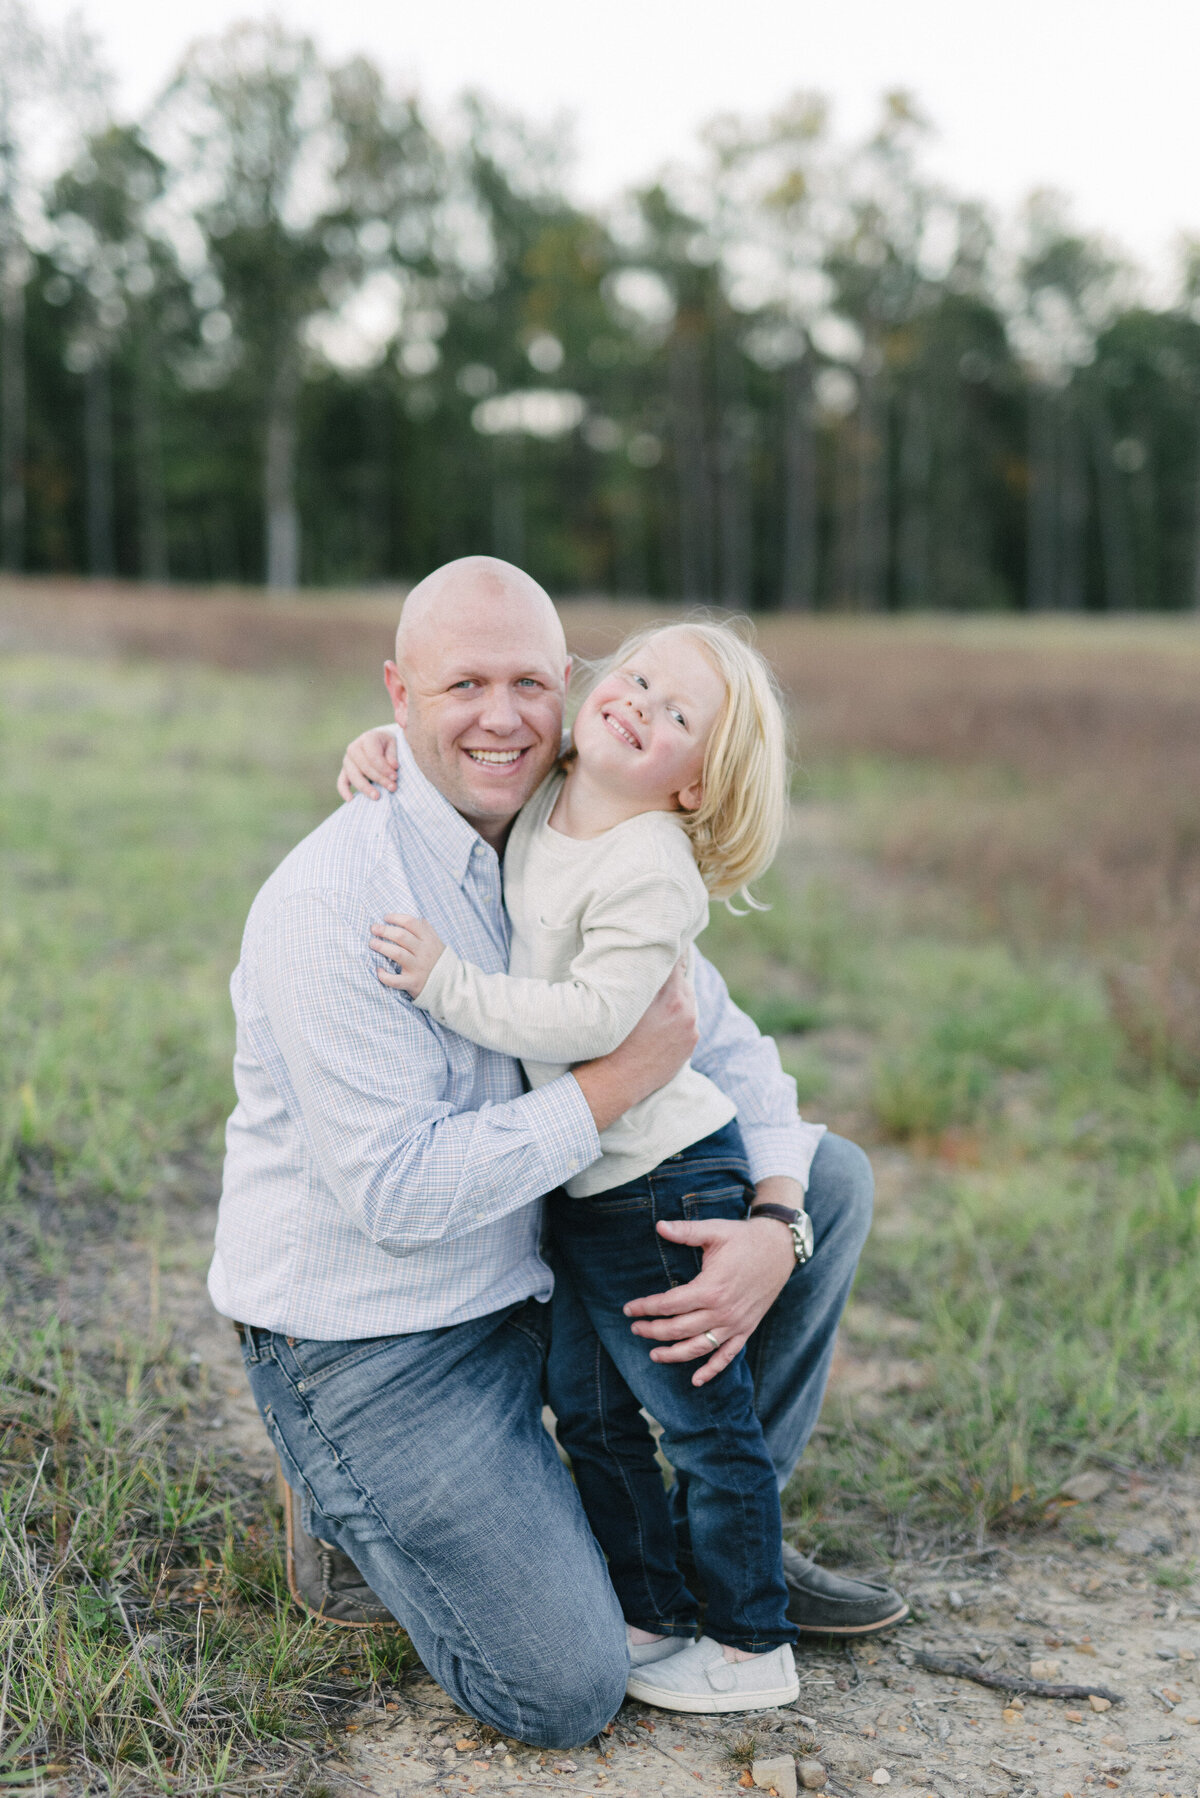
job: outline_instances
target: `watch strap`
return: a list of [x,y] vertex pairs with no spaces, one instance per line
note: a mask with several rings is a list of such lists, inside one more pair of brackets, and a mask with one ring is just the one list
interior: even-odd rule
[[748,1216],[766,1216],[774,1218],[790,1226],[795,1223],[801,1214],[799,1210],[774,1203],[764,1201],[752,1204],[748,1212]]
[[802,1209],[796,1209],[764,1201],[752,1204],[748,1212],[748,1217],[765,1216],[779,1221],[787,1225],[792,1234],[797,1263],[803,1264],[812,1257],[812,1225],[807,1213]]

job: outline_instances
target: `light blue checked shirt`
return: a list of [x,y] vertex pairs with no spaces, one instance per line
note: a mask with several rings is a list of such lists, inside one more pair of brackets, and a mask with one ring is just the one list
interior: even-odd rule
[[[341,1340],[448,1326],[551,1291],[553,1277],[539,1254],[540,1199],[598,1157],[600,1142],[580,1088],[571,1074],[526,1093],[517,1061],[468,1042],[377,981],[368,925],[389,910],[421,914],[460,955],[492,973],[507,968],[508,936],[498,857],[418,770],[401,736],[397,792],[373,804],[359,799],[341,808],[296,847],[262,888],[251,909],[231,989],[237,1022],[236,1107],[228,1123],[223,1190],[208,1290],[220,1313],[297,1337]],[[734,1098],[755,1179],[785,1173],[804,1181],[823,1128],[803,1123],[774,1047],[732,1003],[717,971],[697,956],[696,983],[702,1037],[692,1062]]]

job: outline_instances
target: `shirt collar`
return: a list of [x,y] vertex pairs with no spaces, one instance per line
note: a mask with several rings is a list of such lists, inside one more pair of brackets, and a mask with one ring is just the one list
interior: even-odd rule
[[420,770],[402,729],[395,730],[398,758],[396,793],[392,796],[393,814],[399,826],[417,827],[432,852],[459,885],[465,881],[473,852],[484,840]]

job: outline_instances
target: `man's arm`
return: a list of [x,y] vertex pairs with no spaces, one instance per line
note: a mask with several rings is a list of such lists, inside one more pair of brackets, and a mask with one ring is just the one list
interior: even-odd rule
[[[658,1230],[669,1240],[702,1249],[702,1272],[686,1285],[630,1302],[625,1308],[633,1333],[659,1343],[650,1358],[664,1363],[704,1360],[693,1376],[693,1385],[705,1385],[734,1360],[795,1269],[794,1249],[787,1225],[771,1218],[730,1221],[659,1223]],[[724,982],[711,963],[696,954],[694,974],[699,1014],[699,1041],[691,1062],[735,1101],[758,1198],[795,1209],[802,1207],[809,1167],[825,1127],[805,1123],[798,1117],[795,1084],[782,1070],[776,1048],[733,1003]],[[720,1344],[714,1353],[709,1331]]]
[[616,1055],[532,1092],[472,1111],[456,1111],[446,1096],[450,1071],[439,1032],[411,1006],[379,985],[360,919],[346,916],[333,897],[307,892],[288,901],[260,940],[255,967],[259,998],[294,1090],[297,1115],[322,1175],[347,1212],[370,1239],[390,1253],[401,1254],[478,1229],[569,1179],[599,1154],[598,1131],[663,1082],[685,1061],[695,1039],[694,1013],[669,991]]
[[699,1040],[691,1062],[736,1103],[753,1179],[757,1182],[779,1174],[806,1186],[812,1159],[826,1128],[800,1119],[795,1080],[784,1072],[774,1039],[763,1036],[754,1022],[733,1003],[724,980],[712,963],[697,952],[694,958],[694,978],[697,997]]

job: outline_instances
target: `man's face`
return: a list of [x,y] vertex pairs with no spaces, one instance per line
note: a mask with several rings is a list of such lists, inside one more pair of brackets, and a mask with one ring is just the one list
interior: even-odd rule
[[484,838],[499,847],[513,818],[552,766],[560,751],[566,685],[570,669],[559,632],[534,608],[522,604],[498,605],[492,594],[474,600],[469,594],[449,600],[403,645],[404,666],[389,662],[384,672],[396,716],[421,771]]

